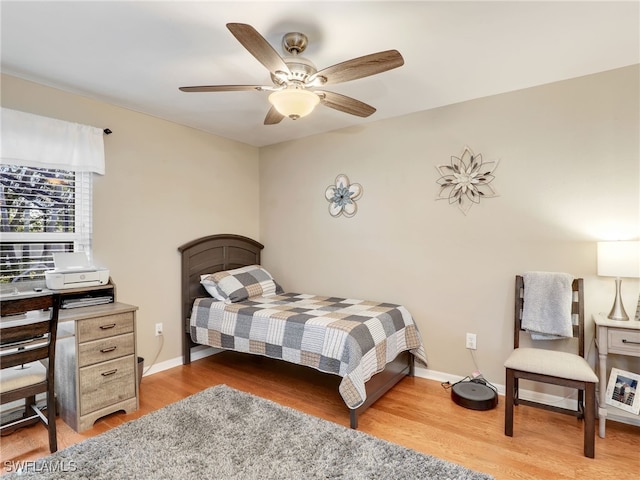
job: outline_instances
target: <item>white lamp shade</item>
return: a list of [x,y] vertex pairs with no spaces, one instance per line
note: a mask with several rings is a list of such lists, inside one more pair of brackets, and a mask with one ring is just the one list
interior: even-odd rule
[[636,241],[608,241],[606,242],[598,242],[597,247],[597,272],[599,276],[624,277],[640,277],[640,242]]
[[282,115],[295,119],[305,116],[311,113],[320,100],[316,94],[304,89],[289,88],[284,90],[276,91],[269,95],[269,101],[276,109]]

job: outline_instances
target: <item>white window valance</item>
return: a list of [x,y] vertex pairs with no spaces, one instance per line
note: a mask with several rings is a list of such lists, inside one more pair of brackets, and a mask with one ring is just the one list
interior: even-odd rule
[[23,112],[6,108],[1,108],[1,129],[0,162],[6,164],[16,164],[37,167],[90,172],[105,174],[105,162],[103,133],[102,129]]

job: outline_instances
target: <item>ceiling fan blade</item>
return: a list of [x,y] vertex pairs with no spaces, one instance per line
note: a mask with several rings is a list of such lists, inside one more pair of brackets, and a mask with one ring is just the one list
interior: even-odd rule
[[240,91],[261,90],[265,87],[260,86],[248,85],[214,85],[212,86],[197,86],[179,87],[179,90],[185,92],[217,92]]
[[272,125],[280,123],[284,118],[284,117],[285,116],[280,113],[272,106],[268,112],[266,116],[264,121],[264,125]]
[[371,106],[353,98],[333,92],[323,91],[314,91],[320,96],[320,103],[326,106],[343,112],[361,117],[367,117],[374,113],[377,110]]
[[401,54],[396,50],[389,50],[352,59],[326,68],[316,73],[315,78],[320,77],[326,78],[325,84],[334,84],[357,79],[384,72],[401,66],[405,63]]
[[273,74],[279,71],[289,74],[291,73],[288,67],[282,58],[272,46],[268,43],[264,37],[251,26],[247,24],[235,23],[228,23],[227,27],[239,42],[261,63]]

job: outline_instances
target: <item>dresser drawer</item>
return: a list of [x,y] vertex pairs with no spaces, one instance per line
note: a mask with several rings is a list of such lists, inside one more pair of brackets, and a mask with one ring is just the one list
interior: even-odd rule
[[135,355],[125,357],[82,368],[79,373],[80,395],[80,415],[85,415],[102,408],[136,396]]
[[125,356],[134,354],[134,333],[125,334],[80,344],[78,348],[78,356],[79,368]]
[[126,312],[117,314],[91,318],[78,322],[78,342],[80,343],[132,332],[134,331],[134,316],[133,312]]
[[610,329],[608,331],[608,348],[611,353],[619,353],[636,356],[640,356],[640,330]]

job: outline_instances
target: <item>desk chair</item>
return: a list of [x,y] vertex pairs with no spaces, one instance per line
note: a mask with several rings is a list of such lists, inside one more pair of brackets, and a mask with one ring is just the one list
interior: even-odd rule
[[[524,302],[524,281],[522,276],[516,276],[515,289],[515,312],[514,351],[504,364],[506,371],[505,416],[505,435],[513,437],[513,421],[514,407],[520,404],[575,416],[579,419],[584,419],[584,456],[594,459],[595,451],[595,386],[599,379],[584,357],[584,300],[583,279],[575,279],[572,284],[573,296],[571,313],[578,323],[573,325],[573,337],[577,338],[577,354],[537,348],[519,348],[519,339],[522,328],[521,324]],[[576,410],[549,405],[519,398],[519,379],[521,379],[578,389],[578,402]]]
[[[1,301],[0,336],[0,404],[4,404],[25,398],[25,412],[22,418],[0,426],[0,432],[10,430],[40,420],[48,428],[50,453],[57,451],[54,384],[55,346],[59,307],[59,295],[55,294]],[[35,395],[46,393],[46,416],[36,404]]]

